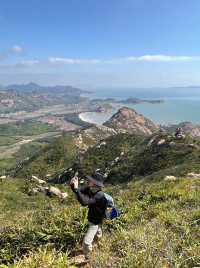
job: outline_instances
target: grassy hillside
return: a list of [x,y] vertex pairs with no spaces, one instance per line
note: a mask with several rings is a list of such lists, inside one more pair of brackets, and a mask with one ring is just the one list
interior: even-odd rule
[[[200,214],[199,210],[200,198],[200,178],[188,178],[187,172],[200,172],[200,141],[187,137],[181,140],[175,139],[172,135],[160,132],[148,137],[129,134],[118,134],[101,141],[79,157],[79,162],[77,162],[77,148],[74,136],[64,135],[56,139],[28,161],[25,165],[17,174],[21,179],[9,179],[0,181],[0,223],[1,227],[0,238],[0,263],[5,265],[0,267],[31,268],[52,267],[56,268],[65,267],[77,267],[74,262],[73,253],[81,248],[81,244],[87,225],[87,208],[80,207],[73,194],[67,185],[58,185],[69,193],[68,198],[62,202],[55,198],[46,197],[42,194],[32,195],[28,194],[32,183],[30,179],[31,174],[37,175],[41,178],[45,177],[47,173],[57,173],[68,167],[77,167],[81,175],[92,174],[96,168],[108,173],[105,191],[113,196],[117,207],[122,212],[121,217],[114,221],[105,221],[103,229],[104,233],[102,240],[96,243],[91,258],[92,265],[96,268],[111,267],[120,268],[125,267],[129,268],[142,267],[147,268],[196,267],[200,266]],[[171,181],[164,180],[165,175],[174,175],[178,177]]]
[[89,149],[82,159],[79,166],[79,173],[83,175],[92,174],[96,169],[100,169],[102,173],[108,173],[107,181],[117,183],[130,180],[134,176],[147,176],[159,178],[162,178],[166,175],[184,175],[191,171],[200,171],[199,163],[200,161],[200,142],[189,137],[182,140],[176,140],[173,136],[166,133],[158,133],[146,138],[141,136],[130,134],[122,134],[110,137],[106,140],[106,144],[102,146],[96,146]]
[[[153,182],[146,179],[137,180],[118,186],[107,186],[106,191],[112,194],[119,209],[123,212],[120,218],[115,221],[108,221],[104,223],[104,237],[95,247],[92,257],[93,267],[188,267],[199,266],[200,260],[199,228],[200,218],[199,209],[200,195],[199,191],[200,181],[196,179],[190,179],[182,177],[172,182]],[[1,243],[0,256],[0,263],[16,268],[67,267],[76,267],[70,251],[80,248],[86,225],[86,208],[81,208],[68,189],[70,195],[66,203],[61,203],[56,199],[50,199],[41,195],[31,197],[26,195],[26,189],[21,180],[0,182],[1,188],[0,202],[1,210],[1,226],[0,239]]]
[[[200,172],[199,162],[200,160],[200,141],[189,137],[182,140],[176,140],[173,136],[166,133],[157,133],[147,138],[143,136],[132,134],[120,134],[111,136],[88,149],[86,152],[79,157],[79,162],[74,165],[74,161],[77,160],[77,149],[74,138],[68,135],[66,137],[55,139],[54,143],[46,147],[27,164],[17,174],[17,176],[23,176],[29,172],[29,174],[34,173],[43,177],[48,172],[56,173],[62,172],[62,169],[72,166],[74,170],[78,169],[80,175],[83,176],[94,173],[97,168],[103,173],[108,173],[107,181],[114,183],[128,181],[134,176],[146,176],[162,178],[166,175],[185,175],[191,171]],[[88,141],[84,138],[88,136],[83,136],[85,143],[89,143],[90,139]]]
[[49,173],[53,173],[58,172],[64,168],[66,168],[72,165],[76,158],[76,154],[77,152],[73,137],[70,135],[64,135],[58,138],[57,138],[49,144],[45,146],[39,151],[31,157],[30,157],[29,161],[25,162],[24,166],[17,171],[15,175],[18,177],[26,177],[31,175],[32,174],[38,175],[40,178],[44,177]]

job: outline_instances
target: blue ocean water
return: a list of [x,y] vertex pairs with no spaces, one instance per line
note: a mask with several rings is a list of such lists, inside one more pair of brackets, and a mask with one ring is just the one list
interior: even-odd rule
[[[138,112],[142,114],[155,122],[159,124],[170,124],[183,122],[188,121],[199,124],[200,122],[200,88],[194,87],[189,88],[182,88],[150,89],[105,89],[97,90],[89,97],[94,98],[106,98],[125,99],[129,97],[135,97],[143,99],[161,99],[165,101],[163,103],[155,104],[146,103],[136,104],[126,104],[127,107],[133,108]],[[94,123],[101,124],[107,120],[118,109],[114,109],[107,113],[87,113],[83,115],[85,120]]]

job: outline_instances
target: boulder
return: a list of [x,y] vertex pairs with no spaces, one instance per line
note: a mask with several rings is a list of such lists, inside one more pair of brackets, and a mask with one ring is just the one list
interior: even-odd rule
[[37,183],[42,184],[46,184],[46,181],[42,180],[37,177],[33,175],[32,174],[32,179],[34,179]]
[[190,178],[196,178],[200,179],[200,174],[198,173],[189,173],[186,175]]
[[176,181],[177,179],[177,177],[169,175],[165,177],[164,180],[165,181]]
[[120,158],[121,157],[116,157],[114,160],[115,163],[119,162]]
[[53,186],[50,186],[48,189],[48,193],[51,197],[52,196],[54,195],[60,197],[61,199],[62,195],[62,192],[60,191],[61,190]]
[[29,191],[29,194],[36,194],[40,192],[40,193],[44,193],[46,195],[50,197],[56,196],[63,200],[64,200],[68,197],[68,193],[64,192],[61,192],[60,189],[57,188],[53,186],[48,187],[44,187],[44,186],[39,185],[35,187]]
[[49,188],[48,187],[40,186],[41,185],[37,186],[38,192],[41,192],[46,194],[47,193]]
[[68,197],[68,193],[64,192],[62,192],[61,195],[61,199],[63,199],[63,200],[67,198]]
[[61,190],[56,187],[52,186],[50,186],[47,191],[47,195],[52,196],[56,196],[60,198],[61,199],[65,199],[69,196],[68,195],[66,192],[62,192]]

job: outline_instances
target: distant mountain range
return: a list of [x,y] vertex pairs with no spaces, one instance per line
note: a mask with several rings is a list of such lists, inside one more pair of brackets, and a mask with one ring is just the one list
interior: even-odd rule
[[[46,86],[42,86],[32,82],[31,82],[27,84],[15,84],[6,86],[4,89],[11,90],[15,90],[19,92],[37,92],[42,93],[46,92],[51,93],[63,93],[73,95],[79,95],[83,93],[89,93],[89,92],[84,90],[67,85]],[[3,87],[2,88],[3,90]]]
[[41,108],[45,106],[63,104],[78,104],[86,98],[81,97],[81,94],[88,93],[90,92],[86,91],[70,86],[64,86],[60,85],[54,86],[41,86],[35,83],[29,83],[27,84],[23,84],[19,85],[15,84],[4,87],[0,87],[0,113],[9,112],[13,112],[22,110],[29,111],[33,111]]

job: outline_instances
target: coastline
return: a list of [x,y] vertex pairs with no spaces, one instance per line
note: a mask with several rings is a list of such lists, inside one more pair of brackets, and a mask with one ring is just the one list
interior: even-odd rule
[[78,114],[78,115],[80,119],[81,120],[85,122],[88,122],[84,116],[84,114],[87,112],[82,112]]
[[99,113],[95,112],[80,113],[79,116],[83,121],[98,125],[101,125],[111,117],[120,107],[125,106],[135,109],[139,113],[150,119],[154,122],[160,125],[165,125],[178,124],[181,122],[190,122],[196,124],[200,124],[199,114],[198,111],[199,111],[200,99],[196,100],[190,99],[173,99],[167,100],[162,103],[153,104],[149,103],[130,104],[116,105],[113,109],[108,112]]

